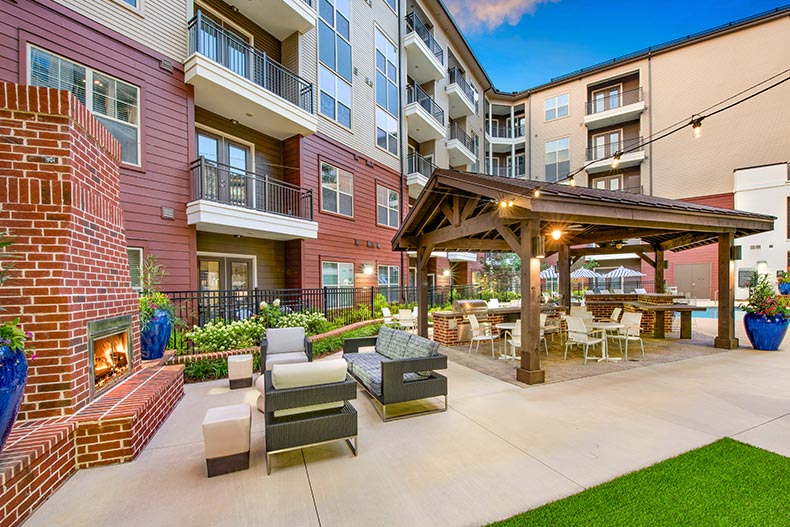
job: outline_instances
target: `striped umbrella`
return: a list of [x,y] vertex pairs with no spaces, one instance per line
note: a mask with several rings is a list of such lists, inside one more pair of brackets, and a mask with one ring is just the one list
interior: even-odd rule
[[571,273],[571,278],[601,278],[602,276],[594,271],[586,268],[582,267]]
[[540,278],[543,279],[557,279],[559,275],[558,274],[555,267],[553,266],[552,266],[546,269],[545,269],[540,272]]
[[611,271],[602,276],[605,278],[622,278],[641,277],[646,276],[645,274],[633,269],[627,268],[620,266],[620,267]]

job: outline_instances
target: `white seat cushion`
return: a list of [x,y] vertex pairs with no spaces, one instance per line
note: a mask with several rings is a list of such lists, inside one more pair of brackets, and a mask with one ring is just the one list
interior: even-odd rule
[[228,373],[229,379],[240,379],[252,377],[253,358],[251,354],[238,355],[228,356]]
[[240,404],[211,408],[207,411],[202,424],[205,448],[206,458],[210,459],[232,455],[246,452],[250,450],[251,407],[248,402]]
[[276,364],[272,370],[272,384],[275,389],[293,388],[340,382],[345,381],[347,369],[347,363],[345,359],[340,358],[301,364]]
[[272,370],[273,366],[279,364],[307,363],[308,359],[303,351],[297,351],[299,352],[279,353],[271,355],[267,354],[266,359],[266,370]]
[[271,328],[266,330],[265,337],[267,341],[267,355],[300,351],[304,350],[305,329],[302,327],[292,327],[288,328]]

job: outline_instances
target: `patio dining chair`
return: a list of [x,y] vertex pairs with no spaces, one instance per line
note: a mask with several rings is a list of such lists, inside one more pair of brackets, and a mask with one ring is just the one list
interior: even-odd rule
[[612,334],[610,338],[618,340],[621,354],[623,353],[622,349],[623,341],[625,342],[625,352],[624,357],[627,362],[628,358],[628,346],[630,341],[638,341],[641,348],[642,357],[645,358],[644,345],[641,336],[641,321],[643,313],[639,312],[624,312],[622,316],[621,323],[624,327],[617,330],[617,332]]
[[562,339],[561,324],[559,320],[553,316],[550,320],[548,314],[540,314],[540,325],[542,333],[551,335],[553,340],[555,334],[559,334]]
[[564,360],[566,360],[569,346],[575,344],[584,346],[583,350],[584,364],[586,365],[588,357],[588,350],[591,345],[601,345],[602,357],[603,355],[603,347],[604,343],[603,338],[594,335],[600,334],[600,331],[589,331],[583,319],[578,317],[570,316],[565,319],[568,326],[568,333],[565,348]]
[[622,308],[618,307],[614,308],[608,320],[612,322],[619,322],[622,311]]
[[468,354],[471,354],[473,344],[477,343],[475,351],[479,352],[479,346],[481,341],[491,341],[491,350],[492,358],[495,356],[494,351],[494,336],[490,325],[487,327],[482,327],[478,321],[476,315],[470,314],[468,318],[471,330],[471,337]]
[[399,325],[399,329],[410,331],[414,330],[416,328],[415,319],[414,315],[412,311],[408,309],[400,309],[399,312],[397,321]]
[[[515,327],[511,335],[511,338],[508,339],[507,344],[511,351],[509,358],[513,361],[517,358],[516,353],[521,346],[521,321],[520,319],[516,321]],[[540,341],[544,344],[544,348],[547,356],[548,356],[548,349],[543,328],[541,325],[540,334]],[[542,318],[545,315],[541,315]],[[542,324],[543,320],[541,320]]]
[[391,324],[393,321],[393,317],[389,308],[383,306],[382,311],[382,315],[384,320],[384,324]]

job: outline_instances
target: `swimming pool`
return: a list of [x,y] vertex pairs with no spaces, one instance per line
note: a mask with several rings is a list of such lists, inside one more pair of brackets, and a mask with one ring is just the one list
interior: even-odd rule
[[[696,311],[692,312],[692,317],[699,318],[718,318],[718,307],[714,306],[708,306],[705,311]],[[744,314],[744,311],[736,307],[734,314],[736,319],[742,318]]]

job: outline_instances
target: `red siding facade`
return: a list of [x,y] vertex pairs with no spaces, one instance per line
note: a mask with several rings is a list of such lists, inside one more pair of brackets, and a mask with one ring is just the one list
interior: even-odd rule
[[[193,114],[191,88],[184,83],[183,69],[178,61],[171,59],[49,0],[20,0],[16,2],[2,2],[2,22],[0,26],[0,81],[27,83],[28,59],[28,45],[34,45],[73,61],[140,87],[141,166],[121,165],[121,197],[125,218],[125,231],[129,246],[143,248],[145,254],[156,254],[169,273],[162,286],[166,289],[192,289],[196,283],[195,232],[186,222],[186,203],[191,199],[188,166],[191,157],[193,126],[190,122]],[[162,219],[162,207],[173,208],[175,219]],[[172,72],[160,68],[161,59],[167,59],[173,66]]]

